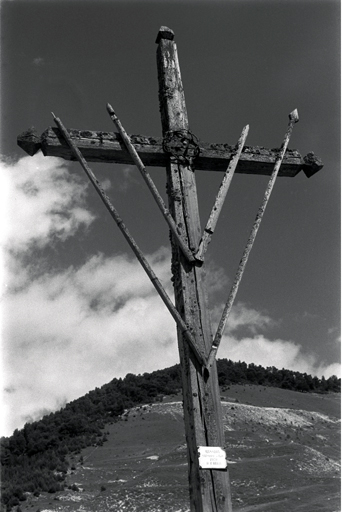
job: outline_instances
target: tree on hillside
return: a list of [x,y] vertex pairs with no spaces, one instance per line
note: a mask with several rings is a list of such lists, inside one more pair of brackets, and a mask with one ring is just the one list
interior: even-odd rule
[[[45,492],[54,492],[62,487],[68,467],[67,456],[76,453],[88,446],[101,444],[107,440],[102,431],[108,421],[117,421],[124,410],[136,405],[151,402],[161,396],[176,393],[181,390],[181,373],[180,364],[172,367],[141,375],[128,374],[124,379],[114,379],[109,383],[88,393],[84,396],[67,404],[63,409],[47,415],[40,420],[26,425],[20,430],[16,429],[10,438],[1,438],[2,489],[1,500],[9,510],[18,505],[26,492],[36,493]],[[333,375],[327,379],[314,377],[285,369],[279,370],[274,367],[265,368],[259,365],[220,359],[217,363],[219,382],[221,386],[240,383],[260,384],[305,392],[340,392],[342,380]]]

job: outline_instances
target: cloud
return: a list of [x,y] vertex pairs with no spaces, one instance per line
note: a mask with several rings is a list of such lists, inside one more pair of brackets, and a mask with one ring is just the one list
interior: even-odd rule
[[[269,328],[279,325],[282,321],[275,321],[266,314],[249,307],[242,303],[238,303],[232,308],[218,352],[217,357],[230,359],[234,361],[242,361],[268,367],[274,366],[279,369],[284,368],[321,377],[324,376],[328,378],[332,375],[341,376],[341,364],[330,364],[320,360],[312,353],[304,352],[301,345],[291,340],[277,339],[271,339],[261,332],[267,332]],[[222,312],[223,306],[215,308],[213,316],[215,323],[218,323]],[[245,335],[251,333],[253,336]]]
[[328,334],[332,341],[338,346],[342,345],[341,344],[341,336],[338,327],[333,327],[328,329]]
[[[11,429],[17,425],[22,425],[24,417],[34,417],[36,411],[44,408],[55,409],[59,403],[80,396],[88,391],[128,372],[139,373],[174,364],[177,360],[176,331],[173,320],[157,295],[151,283],[137,262],[122,255],[106,258],[100,254],[90,258],[83,266],[54,274],[44,274],[20,291],[8,294],[5,301],[3,334],[5,341],[3,355],[5,371],[4,377],[6,388],[16,388],[10,395],[6,394]],[[162,249],[148,258],[160,279],[170,282],[169,269],[169,250]]]
[[108,191],[112,186],[111,181],[107,178],[101,181],[101,185],[103,189],[103,190]]
[[40,57],[37,57],[33,59],[33,64],[38,67],[42,66],[46,63],[45,62],[44,58]]
[[[8,391],[5,395],[7,414],[6,433],[30,420],[39,418],[42,411],[56,410],[69,401],[76,398],[116,377],[122,377],[129,373],[144,373],[178,363],[178,355],[175,324],[147,277],[134,257],[119,255],[108,257],[98,254],[89,258],[82,266],[69,268],[61,272],[45,273],[17,292],[8,294],[5,299],[4,344],[4,383]],[[309,373],[327,374],[338,373],[338,368],[318,366],[313,355],[302,354],[300,346],[290,341],[268,339],[262,334],[240,339],[231,335],[243,324],[248,325],[251,331],[266,329],[270,319],[254,310],[250,310],[239,303],[232,313],[234,322],[229,334],[224,336],[217,357],[226,357],[235,361],[242,360],[265,366],[283,367]],[[149,262],[171,296],[169,250],[161,247],[156,253],[147,256]]]
[[[24,423],[36,419],[116,377],[122,377],[129,373],[143,373],[175,364],[179,361],[174,321],[134,256],[93,254],[82,264],[58,270],[44,267],[42,256],[47,245],[55,244],[75,235],[79,229],[90,228],[95,215],[87,210],[86,199],[87,188],[72,175],[63,161],[38,155],[23,158],[17,162],[2,162],[1,169],[6,194],[1,203],[1,218],[9,219],[2,233],[3,262],[7,269],[1,310],[2,318],[3,416],[2,435],[10,435],[14,429],[23,427]],[[292,341],[268,338],[265,333],[277,323],[265,313],[239,303],[233,309],[217,356],[268,366],[283,367],[322,376],[339,375],[339,365],[328,365],[317,361],[314,355],[304,353],[300,345]],[[170,277],[170,250],[163,247],[146,258],[172,298],[173,292]],[[228,282],[223,270],[211,265],[208,271],[208,284],[212,299]],[[212,316],[215,323],[219,320],[222,307],[214,307]],[[33,252],[35,259],[26,257]]]
[[125,193],[128,189],[134,185],[137,186],[135,185],[141,186],[141,181],[139,181],[138,176],[139,172],[136,167],[136,166],[131,165],[123,168],[122,175],[123,173],[123,179],[120,183],[119,185],[119,189],[120,191]]
[[42,248],[55,239],[64,241],[69,237],[74,235],[81,225],[88,227],[95,217],[84,207],[87,185],[78,181],[76,176],[70,174],[63,160],[57,158],[45,157],[40,152],[33,157],[25,157],[14,163],[2,161],[0,165],[3,183],[2,195],[6,216],[6,222],[1,231],[2,244],[6,249],[14,252],[25,251],[35,246]]
[[243,361],[247,363],[252,363],[266,367],[274,366],[279,369],[285,368],[291,370],[318,376],[320,379],[323,375],[326,377],[333,375],[341,376],[341,364],[328,364],[318,360],[316,356],[312,354],[303,352],[302,347],[293,341],[278,339],[272,340],[266,338],[263,334],[258,334],[253,337],[246,337],[239,339],[237,337],[226,335],[223,336],[218,353],[218,358],[227,358],[236,361]]
[[[247,330],[253,334],[256,334],[259,330],[264,330],[272,326],[276,325],[276,322],[272,319],[268,315],[239,302],[232,309],[226,324],[226,332],[230,333],[235,332],[239,333]],[[218,324],[221,318],[224,307],[223,304],[215,307],[212,313],[213,322]]]
[[24,271],[22,259],[27,258],[30,252],[49,246],[73,236],[80,227],[88,228],[93,221],[95,217],[85,206],[86,193],[88,184],[80,183],[76,176],[70,174],[66,165],[63,160],[57,158],[45,157],[40,152],[33,157],[25,157],[16,162],[1,160],[0,169],[2,179],[1,200],[1,217],[2,221],[0,235],[3,262],[2,269],[10,274],[12,286],[19,286],[23,285]]

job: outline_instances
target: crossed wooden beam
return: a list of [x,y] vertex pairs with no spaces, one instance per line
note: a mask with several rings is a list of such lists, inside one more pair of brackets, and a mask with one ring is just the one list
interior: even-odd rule
[[[301,169],[309,177],[323,167],[319,159],[311,153],[302,159],[297,151],[286,151],[294,125],[299,119],[297,109],[290,113],[287,130],[280,150],[274,150],[247,148],[243,151],[249,129],[248,125],[243,128],[241,135],[235,147],[201,143],[195,162],[189,162],[198,169],[205,164],[205,159],[210,158],[210,166],[220,171],[224,161],[226,165],[225,173],[198,247],[192,252],[176,225],[171,213],[166,206],[145,166],[143,160],[150,165],[160,165],[160,151],[161,142],[157,139],[129,136],[126,132],[110,104],[107,104],[107,110],[119,133],[83,132],[67,130],[60,119],[52,114],[58,130],[50,128],[39,138],[32,129],[18,137],[18,145],[31,155],[41,149],[45,155],[58,156],[72,160],[78,160],[112,217],[115,221],[177,324],[203,369],[209,370],[214,361],[245,267],[277,176],[295,176]],[[265,174],[271,174],[262,203],[259,209],[249,238],[242,257],[216,333],[209,354],[204,354],[198,347],[192,334],[134,240],[117,211],[86,161],[99,161],[105,150],[106,162],[110,161],[110,151],[114,151],[116,164],[120,153],[121,163],[134,163],[137,167],[151,192],[181,251],[190,264],[199,266],[203,264],[205,254],[213,234],[232,179],[235,172]],[[165,148],[162,144],[162,153],[165,157]],[[184,144],[189,144],[188,140],[184,137]]]
[[[70,135],[88,162],[103,162],[123,164],[132,164],[132,159],[119,133],[99,131],[68,129]],[[50,127],[39,136],[34,128],[29,129],[18,136],[17,143],[25,152],[32,156],[41,150],[45,156],[51,156],[60,157],[67,160],[75,160],[74,154],[62,136],[58,128]],[[259,146],[248,146],[244,145],[235,173],[271,175],[277,154],[278,149],[270,149]],[[193,162],[193,168],[197,170],[216,171],[225,171],[234,151],[234,146],[226,144],[210,143],[198,140],[199,154]],[[159,137],[149,137],[141,135],[129,135],[130,139],[144,165],[155,167],[165,167],[169,159],[169,155],[163,150],[163,139]],[[321,160],[311,152],[303,157],[298,151],[287,149],[279,173],[279,177],[294,177],[302,170],[308,178],[323,168]]]
[[[244,128],[236,145],[206,143],[198,140],[189,130],[184,94],[174,34],[170,28],[161,26],[156,41],[160,108],[163,138],[146,137],[139,135],[127,135],[112,107],[108,103],[107,110],[119,133],[97,131],[66,129],[60,119],[53,115],[56,127],[48,128],[40,137],[33,128],[18,136],[18,145],[31,156],[41,149],[44,155],[79,161],[110,214],[117,224],[177,324],[178,342],[182,373],[185,429],[188,451],[190,510],[232,512],[229,477],[226,464],[201,466],[199,453],[202,447],[223,451],[224,437],[215,357],[251,250],[277,176],[294,177],[302,170],[309,178],[323,167],[322,162],[312,152],[303,157],[295,150],[287,149],[293,126],[298,120],[297,110],[292,111],[282,146],[276,149],[245,145],[249,126]],[[205,274],[205,257],[232,179],[235,173],[270,175],[263,200],[258,211],[217,329],[216,336],[212,336],[206,297]],[[172,269],[176,307],[172,302],[129,232],[122,219],[89,166],[88,162],[108,162],[137,165],[171,231]],[[222,171],[224,176],[204,231],[201,231],[194,170]],[[169,209],[164,203],[147,170],[148,166],[166,167]]]

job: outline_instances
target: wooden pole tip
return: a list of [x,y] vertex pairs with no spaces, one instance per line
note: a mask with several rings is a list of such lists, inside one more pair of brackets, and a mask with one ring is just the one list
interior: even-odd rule
[[174,38],[174,32],[169,28],[165,26],[161,26],[160,28],[155,42],[158,44],[159,44],[160,40],[163,39],[173,40]]
[[289,118],[290,120],[295,122],[296,124],[299,120],[298,110],[296,109],[294,110],[289,114]]
[[115,112],[112,106],[110,105],[112,104],[107,103],[106,106],[107,112],[108,112],[110,116],[115,116]]

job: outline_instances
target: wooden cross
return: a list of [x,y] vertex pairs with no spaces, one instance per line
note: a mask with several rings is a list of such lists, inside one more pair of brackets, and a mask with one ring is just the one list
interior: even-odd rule
[[[209,464],[203,468],[203,452],[211,447],[214,454],[224,447],[224,433],[216,365],[213,339],[207,299],[204,253],[214,228],[209,226],[202,237],[200,224],[196,188],[195,169],[226,171],[225,180],[230,180],[233,172],[274,175],[293,177],[302,169],[309,178],[323,167],[321,162],[312,152],[303,158],[296,150],[286,150],[288,141],[283,145],[281,159],[278,150],[246,146],[242,150],[248,130],[247,126],[236,147],[223,144],[213,144],[197,141],[188,130],[188,121],[176,47],[172,30],[162,26],[156,39],[159,86],[159,94],[163,139],[126,134],[110,105],[106,108],[118,128],[119,133],[66,130],[59,119],[55,118],[58,128],[49,128],[39,137],[33,129],[29,130],[18,137],[18,145],[31,155],[41,149],[44,155],[60,157],[69,160],[78,159],[94,185],[105,205],[125,236],[177,323],[178,343],[181,364],[190,494],[191,512],[232,512],[229,476],[226,466],[216,469]],[[133,240],[118,214],[88,166],[88,161],[132,164],[132,160],[136,163],[168,223],[172,233],[172,269],[175,298],[174,306]],[[169,210],[165,207],[144,166],[166,167]],[[223,202],[219,192],[216,203],[220,210]],[[224,196],[229,185],[223,183]],[[291,124],[296,120],[294,115]]]

